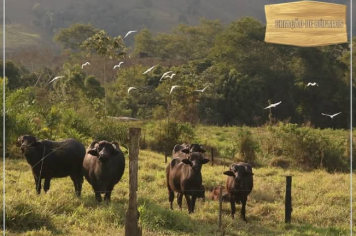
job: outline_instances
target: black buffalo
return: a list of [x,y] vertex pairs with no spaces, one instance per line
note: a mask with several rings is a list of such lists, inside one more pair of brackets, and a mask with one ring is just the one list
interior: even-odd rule
[[84,175],[86,179],[92,186],[95,193],[95,198],[99,203],[102,199],[101,194],[105,194],[104,200],[110,201],[111,193],[114,187],[120,180],[124,172],[125,166],[125,160],[124,155],[119,146],[116,142],[111,143],[106,141],[99,141],[101,142],[94,141],[87,149],[87,153],[84,159],[83,166]]
[[242,219],[247,222],[245,215],[245,210],[247,198],[253,188],[253,177],[252,168],[250,164],[242,162],[238,162],[231,165],[229,171],[225,171],[224,174],[227,175],[226,188],[230,196],[231,214],[233,219],[236,210],[235,206],[235,202],[239,204],[242,203],[241,214]]
[[47,140],[37,141],[36,137],[29,135],[23,135],[17,139],[17,146],[21,147],[21,150],[26,160],[30,164],[35,181],[37,193],[40,194],[41,190],[41,179],[45,179],[43,188],[46,193],[50,188],[50,180],[53,178],[58,178],[70,176],[74,184],[76,194],[80,197],[83,180],[82,166],[85,153],[85,146],[75,139],[68,139],[58,142]]
[[[210,161],[204,157],[202,153],[198,152],[189,153],[189,150],[183,149],[182,151],[187,154],[188,154],[188,158],[173,158],[169,164],[166,169],[166,175],[167,185],[169,196],[170,208],[173,209],[174,192],[178,193],[177,199],[179,207],[182,208],[182,199],[184,194],[186,199],[189,213],[193,213],[195,206],[196,198],[202,197],[205,191],[202,185],[202,178],[201,171],[202,165],[207,163]],[[190,195],[192,198],[191,200]]]

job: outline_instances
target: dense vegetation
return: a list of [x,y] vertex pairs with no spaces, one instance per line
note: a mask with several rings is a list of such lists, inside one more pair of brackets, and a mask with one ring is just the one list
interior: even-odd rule
[[[290,146],[299,141],[303,153],[298,153],[294,150],[287,150],[288,142],[283,143],[282,151],[271,152],[267,149],[256,156],[284,157],[301,159],[294,162],[315,168],[324,166],[329,159],[343,159],[338,165],[330,166],[331,170],[347,170],[347,134],[343,134],[340,144],[323,136],[322,132],[308,128],[348,128],[349,120],[349,52],[347,44],[313,48],[302,48],[269,44],[263,41],[265,28],[260,22],[252,18],[242,18],[225,27],[220,21],[202,19],[198,27],[180,24],[169,33],[152,34],[147,28],[131,36],[135,38],[135,48],[127,48],[122,37],[112,37],[106,32],[89,25],[76,24],[58,33],[54,38],[64,49],[58,63],[48,64],[54,57],[49,54],[34,56],[48,63],[27,64],[20,60],[6,62],[7,89],[6,94],[6,116],[8,149],[20,134],[29,133],[41,138],[55,139],[74,137],[86,143],[93,139],[103,138],[125,142],[127,125],[112,118],[119,116],[135,117],[145,121],[162,120],[150,135],[160,142],[154,150],[171,149],[176,141],[185,141],[186,137],[178,138],[177,131],[182,132],[183,136],[193,136],[197,124],[228,126],[238,125],[259,126],[264,125],[273,126],[280,121],[296,124],[280,126],[276,132],[272,126],[268,132],[283,140],[290,140]],[[240,144],[236,144],[229,152],[217,144],[209,143],[226,157],[233,156]],[[171,79],[161,77],[163,73],[170,70],[177,74]],[[278,107],[266,110],[267,104],[282,101]],[[343,113],[331,119],[320,113],[334,114],[339,111]],[[247,140],[254,150],[261,150],[256,143]],[[142,74],[149,66],[157,65],[150,73]],[[318,87],[307,86],[307,82],[318,82]],[[193,91],[209,86],[203,94]],[[51,83],[48,82],[58,75],[65,76]],[[181,86],[169,94],[171,85]],[[124,62],[120,68],[112,69],[120,61]],[[192,141],[203,141],[198,134]],[[127,89],[132,86],[138,88],[128,93]],[[91,65],[80,67],[86,61],[90,61]],[[246,130],[240,132],[240,138],[245,135]],[[242,156],[251,155],[241,151]],[[31,54],[23,53],[29,59]],[[10,156],[12,150],[6,150]],[[176,125],[187,123],[191,125]]]

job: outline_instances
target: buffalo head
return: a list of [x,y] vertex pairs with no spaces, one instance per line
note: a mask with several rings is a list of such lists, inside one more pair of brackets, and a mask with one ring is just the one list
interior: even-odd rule
[[112,155],[115,155],[119,153],[119,146],[117,142],[112,142],[112,143],[105,141],[101,141],[99,142],[95,141],[90,145],[90,149],[87,153],[93,156],[99,157],[98,158],[99,160],[104,162],[109,159]]
[[255,175],[252,173],[252,169],[250,165],[246,163],[242,163],[244,164],[232,164],[229,171],[225,171],[224,174],[228,176],[234,177],[235,187],[239,188],[242,187],[243,181],[242,181],[246,176],[250,176]]
[[182,160],[183,163],[191,166],[194,171],[200,171],[202,167],[202,165],[208,163],[209,161],[210,160],[205,157],[204,157],[202,153],[198,152],[189,153],[189,150],[185,149],[183,149],[182,152],[189,154],[188,158]]
[[25,135],[21,136],[17,139],[16,146],[21,147],[21,150],[25,150],[30,147],[34,147],[40,145],[41,143],[37,141],[36,137],[29,135]]

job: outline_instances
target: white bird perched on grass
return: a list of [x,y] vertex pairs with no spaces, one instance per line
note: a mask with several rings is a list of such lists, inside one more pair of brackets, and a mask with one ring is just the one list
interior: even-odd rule
[[91,65],[89,64],[91,63],[87,62],[83,64],[82,65],[82,70],[84,66]]
[[306,85],[309,86],[319,86],[316,82],[312,83],[310,82]]
[[125,62],[121,62],[117,65],[114,65],[113,69],[117,69],[115,68],[122,66],[120,65],[124,63]]
[[166,72],[161,76],[160,81],[168,75],[169,76],[168,74],[173,72],[174,71],[169,71],[167,72]]
[[51,83],[56,80],[62,78],[66,76],[57,76],[48,83]]
[[208,89],[209,85],[204,88],[205,89],[199,90],[194,90],[194,91],[203,93],[206,89],[207,87]]
[[182,86],[175,85],[171,87],[170,94],[172,93],[175,88],[180,87]]
[[144,72],[143,74],[145,74],[151,71],[152,69],[153,71],[153,67],[154,69],[156,65],[154,66],[153,66]]
[[123,37],[125,38],[132,33],[138,32],[136,31],[138,30],[134,30],[132,31],[128,31],[126,35]]
[[266,109],[278,106],[281,102],[280,100],[280,102],[273,104],[270,105],[264,108],[265,109]]
[[333,117],[334,117],[340,114],[342,112],[337,113],[332,115],[321,113],[322,115],[327,116],[328,116],[333,119]]
[[138,88],[133,87],[129,87],[128,92],[128,94],[131,90],[136,89]]

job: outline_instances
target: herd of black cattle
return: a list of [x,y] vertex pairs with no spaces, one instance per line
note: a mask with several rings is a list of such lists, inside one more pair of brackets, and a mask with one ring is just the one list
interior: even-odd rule
[[[79,198],[83,182],[83,175],[92,186],[95,194],[95,198],[98,202],[102,201],[101,194],[105,194],[103,199],[110,202],[111,193],[114,187],[120,180],[124,172],[125,166],[125,160],[124,155],[117,142],[97,141],[92,142],[86,150],[83,144],[74,139],[69,139],[57,142],[48,140],[38,141],[35,136],[27,135],[23,135],[17,139],[17,146],[21,147],[22,154],[31,167],[35,182],[37,194],[41,193],[41,180],[44,179],[43,189],[46,193],[50,187],[50,182],[52,178],[58,178],[70,176],[73,182],[76,194]],[[177,202],[180,209],[182,209],[182,201],[183,195],[185,196],[189,213],[194,213],[196,199],[201,198],[205,199],[205,189],[203,184],[201,171],[202,165],[210,162],[204,155],[205,151],[201,145],[197,144],[176,144],[172,152],[172,159],[166,169],[167,186],[169,197],[170,207],[173,211],[174,192],[177,192]],[[235,203],[242,204],[241,211],[241,216],[243,220],[247,222],[245,215],[245,210],[247,198],[253,187],[253,176],[251,164],[240,162],[231,165],[229,170],[222,173],[228,176],[226,182],[226,190],[223,186],[218,186],[211,191],[210,199],[215,200],[219,199],[220,195],[220,188],[222,188],[222,197],[223,201],[228,201],[231,205],[231,214],[233,219],[236,210]]]

